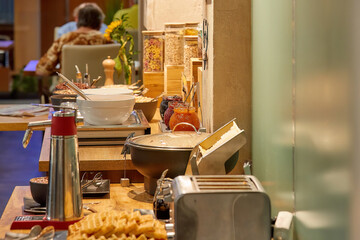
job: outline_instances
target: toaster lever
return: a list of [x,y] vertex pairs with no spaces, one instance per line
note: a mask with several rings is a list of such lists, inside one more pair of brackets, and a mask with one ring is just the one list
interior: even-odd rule
[[251,170],[252,164],[251,160],[246,160],[248,161],[245,161],[243,166],[244,172],[246,175],[252,175],[252,171]]
[[288,240],[290,234],[289,234],[292,223],[293,214],[287,211],[280,211],[278,214],[274,227],[274,235],[273,239],[276,240]]

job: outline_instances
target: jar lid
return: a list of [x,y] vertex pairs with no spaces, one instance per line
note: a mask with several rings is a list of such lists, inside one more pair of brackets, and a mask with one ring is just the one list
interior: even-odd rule
[[181,28],[182,28],[186,25],[183,23],[165,23],[165,27]]
[[186,24],[185,22],[185,27],[198,27],[199,23],[200,22],[187,22]]
[[164,33],[164,31],[152,31],[146,30],[148,31],[142,31],[142,34],[145,35],[163,35]]
[[196,35],[185,35],[184,38],[186,40],[192,41],[193,40],[197,40],[198,38],[198,36]]

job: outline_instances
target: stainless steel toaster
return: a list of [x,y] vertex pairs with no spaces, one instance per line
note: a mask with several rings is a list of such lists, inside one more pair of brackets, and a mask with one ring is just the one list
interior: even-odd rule
[[[167,234],[178,240],[203,240],[220,239],[225,240],[229,239],[250,240],[271,240],[271,213],[270,200],[257,178],[250,175],[199,175],[197,176],[178,176],[172,182],[171,193],[173,201],[171,205],[171,221],[173,224],[173,229],[168,227],[168,231],[174,234]],[[166,226],[172,226],[171,223]]]

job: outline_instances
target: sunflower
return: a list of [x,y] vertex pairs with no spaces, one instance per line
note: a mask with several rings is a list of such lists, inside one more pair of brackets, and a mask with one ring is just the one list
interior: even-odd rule
[[131,84],[131,75],[132,69],[131,69],[133,62],[133,57],[134,51],[133,53],[134,44],[133,37],[126,29],[129,27],[127,23],[128,18],[125,14],[121,16],[121,19],[118,19],[110,23],[105,31],[104,36],[107,40],[113,40],[121,45],[119,52],[116,58],[114,59],[115,63],[115,68],[119,76],[123,69],[125,74],[125,80],[127,84]]

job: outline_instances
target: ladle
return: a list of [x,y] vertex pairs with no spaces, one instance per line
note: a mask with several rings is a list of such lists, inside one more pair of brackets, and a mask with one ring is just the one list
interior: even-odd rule
[[86,100],[92,100],[87,96],[86,96],[84,92],[71,81],[65,77],[65,76],[58,72],[56,72],[65,82],[65,84],[77,93],[83,98]]

